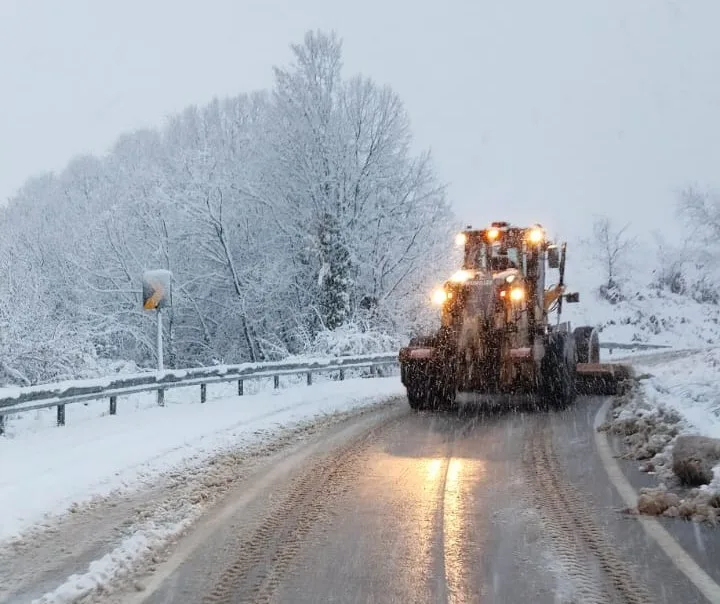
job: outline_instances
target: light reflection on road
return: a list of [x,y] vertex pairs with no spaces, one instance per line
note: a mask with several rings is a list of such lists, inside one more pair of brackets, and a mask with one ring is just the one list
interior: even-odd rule
[[485,475],[485,466],[483,460],[468,460],[460,458],[451,458],[448,466],[443,497],[443,546],[445,579],[447,587],[447,600],[449,604],[464,604],[478,601],[471,592],[468,573],[480,574],[481,569],[472,567],[471,559],[478,559],[477,553],[469,550],[478,545],[473,543],[469,531],[472,521],[468,514],[468,505],[472,505],[471,490]]
[[425,461],[426,467],[426,472],[427,480],[433,482],[439,478],[441,469],[442,469],[445,461],[442,457]]

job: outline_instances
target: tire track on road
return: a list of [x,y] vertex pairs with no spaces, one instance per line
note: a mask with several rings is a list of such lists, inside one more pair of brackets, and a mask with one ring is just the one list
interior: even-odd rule
[[[627,562],[616,553],[616,549],[607,539],[604,532],[594,521],[588,505],[580,494],[565,478],[554,450],[548,418],[542,418],[533,429],[526,445],[524,460],[525,469],[535,489],[535,498],[560,559],[571,575],[583,602],[590,604],[604,604],[611,602],[626,604],[652,604],[653,600],[647,590],[634,576]],[[594,572],[594,567],[601,569],[601,573]]]
[[294,483],[289,494],[275,510],[261,522],[250,538],[239,545],[237,556],[230,566],[221,574],[216,584],[202,600],[203,604],[234,604],[242,602],[264,603],[272,601],[274,595],[313,528],[329,513],[335,500],[343,494],[357,477],[360,467],[358,461],[365,450],[378,440],[382,433],[404,419],[397,417],[386,423],[374,427],[310,466]]

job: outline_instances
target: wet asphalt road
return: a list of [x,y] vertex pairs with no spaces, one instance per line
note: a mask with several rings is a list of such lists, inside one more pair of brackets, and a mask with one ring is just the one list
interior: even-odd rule
[[[411,412],[404,401],[341,425],[264,470],[178,548],[176,554],[146,581],[146,590],[123,601],[158,603],[315,602],[550,603],[690,603],[707,601],[644,533],[638,521],[618,511],[623,507],[595,453],[593,421],[602,399],[584,398],[566,412],[540,413],[520,407],[510,412],[439,414]],[[719,539],[714,529],[699,529],[679,520],[668,525],[687,543],[688,551],[718,580]]]

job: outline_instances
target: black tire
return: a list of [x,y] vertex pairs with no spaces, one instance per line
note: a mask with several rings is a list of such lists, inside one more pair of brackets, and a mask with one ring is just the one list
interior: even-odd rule
[[564,409],[574,402],[577,395],[576,388],[576,375],[577,353],[572,335],[565,333],[553,333],[548,339],[545,354],[541,364],[540,390],[541,406],[545,408]]
[[419,364],[414,364],[401,367],[402,377],[402,381],[406,387],[408,403],[413,410],[422,410],[426,408],[429,397],[428,387],[429,381],[427,374],[427,367]]
[[452,350],[452,334],[442,328],[436,334],[428,336],[417,336],[412,338],[409,345],[419,347],[427,346],[433,348],[435,352],[431,361],[427,363],[408,364],[403,371],[403,382],[406,386],[410,407],[415,410],[425,410],[440,411],[454,409],[457,389],[454,367],[454,356]]
[[420,392],[414,389],[407,388],[407,397],[409,405],[413,410],[418,411],[424,409],[424,398]]
[[454,384],[442,380],[432,386],[430,393],[430,399],[427,407],[435,411],[453,411],[456,407],[456,389]]
[[577,353],[577,363],[600,363],[600,345],[598,332],[596,328],[589,326],[584,326],[574,329],[573,336]]
[[450,384],[434,384],[428,379],[416,382],[407,388],[407,397],[410,408],[416,411],[422,411],[426,410],[439,411],[451,410],[455,408],[455,390]]

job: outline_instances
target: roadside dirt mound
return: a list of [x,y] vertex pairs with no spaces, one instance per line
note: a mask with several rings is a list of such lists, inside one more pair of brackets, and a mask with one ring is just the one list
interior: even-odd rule
[[657,516],[663,516],[673,518],[680,518],[697,522],[708,522],[717,526],[720,519],[720,495],[712,493],[706,490],[693,489],[683,498],[678,494],[662,487],[641,489],[636,510],[630,510],[636,513]]
[[673,460],[672,469],[684,485],[695,486],[710,484],[714,478],[713,469],[720,461],[720,439],[694,435],[682,435],[677,438],[672,451]]
[[686,426],[680,415],[674,410],[661,406],[653,406],[643,400],[639,392],[635,389],[617,399],[611,412],[611,419],[599,427],[599,430],[621,437],[626,450],[621,458],[642,461],[641,470],[656,475],[662,483],[677,484],[678,480],[672,468],[673,459],[672,454],[673,445]]
[[640,470],[655,475],[659,483],[658,487],[641,489],[636,508],[627,511],[631,513],[684,519],[716,525],[720,523],[720,495],[707,488],[713,480],[713,468],[720,464],[720,440],[686,433],[691,429],[678,412],[662,405],[653,405],[647,402],[640,387],[636,385],[631,391],[616,400],[611,411],[611,418],[597,429],[622,439],[625,450],[622,459],[642,461]]

